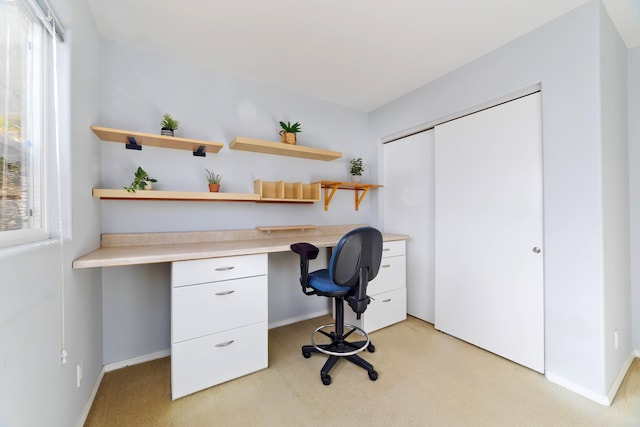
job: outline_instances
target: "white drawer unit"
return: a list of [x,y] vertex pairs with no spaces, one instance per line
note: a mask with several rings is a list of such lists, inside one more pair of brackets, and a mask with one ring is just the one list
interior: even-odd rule
[[267,275],[268,269],[267,254],[252,255],[174,262],[172,268],[171,352],[172,398],[176,399],[226,381],[267,367],[268,361],[267,339],[268,335],[268,282]]
[[406,319],[406,263],[405,240],[399,241],[384,242],[381,265],[378,274],[375,279],[368,284],[367,293],[372,299],[366,310],[358,320],[356,315],[345,303],[345,322],[362,328],[368,333]]

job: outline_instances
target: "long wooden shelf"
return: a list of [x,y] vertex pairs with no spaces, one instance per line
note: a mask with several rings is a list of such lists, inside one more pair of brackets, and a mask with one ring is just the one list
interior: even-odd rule
[[127,148],[135,148],[135,145],[139,146],[149,146],[192,151],[195,155],[204,156],[204,153],[217,153],[224,147],[223,143],[203,141],[199,140],[177,137],[173,137],[133,131],[108,128],[97,126],[91,126],[92,131],[102,140],[127,144]]
[[328,161],[334,160],[342,157],[342,152],[333,151],[303,146],[286,144],[281,142],[268,141],[255,139],[246,137],[236,136],[230,144],[230,149],[237,150],[256,152],[260,153],[294,157],[310,159]]
[[123,189],[99,189],[93,188],[93,197],[97,197],[104,200],[143,200],[188,201],[238,201],[255,202],[260,201],[260,194],[240,193],[208,192],[192,192],[170,191],[146,190],[139,190],[134,193],[129,192]]
[[330,203],[337,190],[340,189],[353,190],[355,195],[355,210],[358,211],[360,204],[370,189],[383,187],[379,184],[360,183],[329,180],[323,180],[318,182],[324,190],[324,196],[325,200],[324,205],[324,210],[327,211]]

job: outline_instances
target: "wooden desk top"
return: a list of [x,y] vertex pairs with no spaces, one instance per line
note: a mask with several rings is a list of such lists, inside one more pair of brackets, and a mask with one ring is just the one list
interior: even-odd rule
[[[242,255],[290,251],[290,245],[299,242],[307,242],[319,247],[333,247],[347,231],[363,225],[319,226],[313,229],[273,231],[247,230],[171,233],[150,233],[106,234],[102,236],[102,243],[100,248],[73,261],[73,269],[123,266]],[[407,240],[409,235],[382,233],[385,241]]]

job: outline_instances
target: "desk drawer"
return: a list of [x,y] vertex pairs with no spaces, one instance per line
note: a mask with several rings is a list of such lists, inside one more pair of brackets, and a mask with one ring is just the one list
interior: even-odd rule
[[263,369],[268,367],[267,322],[257,324],[172,345],[171,364],[172,399],[176,399],[226,381]]
[[345,307],[345,322],[351,324],[361,327],[368,333],[401,321],[406,319],[406,288],[402,288],[372,296],[372,300],[368,306],[366,311],[362,315],[360,320],[356,319],[356,314],[348,307]]
[[403,287],[406,287],[406,256],[396,256],[382,259],[378,274],[375,279],[368,284],[367,290],[367,294],[371,295],[396,289]]
[[226,280],[267,274],[268,268],[267,254],[257,254],[253,255],[238,256],[185,261],[176,262],[172,263],[172,271],[171,276],[172,287],[176,287],[188,285]]
[[268,283],[267,276],[256,276],[247,278],[181,287],[172,289],[172,339],[174,343],[260,322],[267,322],[268,292]]
[[389,241],[383,242],[383,249],[382,256],[383,258],[388,257],[394,256],[405,255],[406,251],[406,243],[403,239],[398,241]]

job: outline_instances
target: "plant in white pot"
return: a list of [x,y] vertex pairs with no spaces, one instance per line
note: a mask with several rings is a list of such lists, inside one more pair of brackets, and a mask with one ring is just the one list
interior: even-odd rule
[[349,160],[349,171],[353,182],[360,182],[363,173],[365,169],[363,159],[360,157]]
[[158,182],[157,180],[149,177],[148,173],[139,166],[134,175],[134,179],[129,187],[123,187],[129,192],[135,193],[137,189],[138,190],[152,190],[152,183]]
[[206,173],[206,177],[208,182],[210,192],[219,192],[222,176],[206,169],[205,168]]

